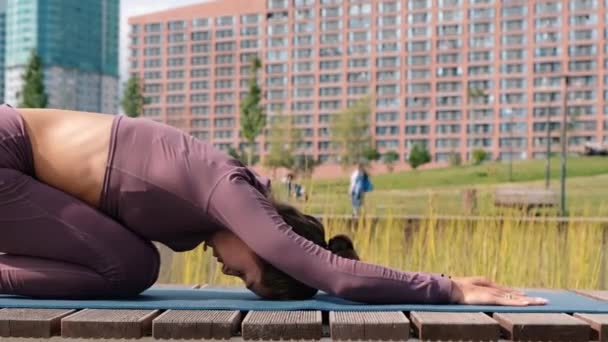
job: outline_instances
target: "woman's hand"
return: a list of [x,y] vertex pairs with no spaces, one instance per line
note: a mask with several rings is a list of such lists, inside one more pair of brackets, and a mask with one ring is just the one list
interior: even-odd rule
[[535,297],[529,297],[523,292],[505,287],[499,285],[484,277],[464,277],[460,278],[452,278],[453,285],[452,286],[451,299],[452,303],[474,305],[495,305],[516,306],[543,305],[549,303],[546,299]]

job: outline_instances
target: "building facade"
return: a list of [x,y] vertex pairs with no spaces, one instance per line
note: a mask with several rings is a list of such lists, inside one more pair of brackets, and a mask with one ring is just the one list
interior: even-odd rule
[[329,128],[331,116],[367,94],[371,94],[373,103],[372,132],[378,151],[397,151],[403,162],[414,144],[426,145],[435,162],[447,161],[453,152],[468,160],[474,149],[485,149],[495,159],[545,158],[548,142],[555,152],[559,147],[562,114],[567,107],[569,149],[579,152],[585,142],[608,143],[608,89],[607,0],[236,0],[218,0],[196,5],[130,18],[130,72],[144,79],[143,91],[149,102],[145,105],[144,116],[177,126],[224,149],[241,143],[238,132],[239,100],[247,92],[249,58],[259,54],[264,66],[260,82],[265,94],[264,105],[268,114],[280,112],[292,114],[304,138],[298,153],[313,155],[321,161],[331,160],[333,155]]
[[6,12],[6,8],[7,0],[0,0],[0,103],[4,103],[4,72],[5,50],[5,42]]
[[40,56],[44,67],[45,83],[49,107],[107,113],[116,113],[118,109],[118,96],[119,0],[8,0],[6,11],[5,86],[4,96],[7,103],[18,104],[23,83],[22,77],[32,50],[36,50]]

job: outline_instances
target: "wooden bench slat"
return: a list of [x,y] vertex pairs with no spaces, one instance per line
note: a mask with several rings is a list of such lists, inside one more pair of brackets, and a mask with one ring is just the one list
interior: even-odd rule
[[608,291],[596,290],[570,290],[573,292],[589,297],[594,299],[608,301]]
[[591,339],[602,342],[603,341],[608,341],[608,314],[587,314],[575,313],[574,317],[578,318],[586,322],[590,325],[592,330]]
[[55,309],[36,309],[10,308],[0,310],[0,337],[17,337],[40,338],[49,338],[52,336],[59,335],[61,326],[60,323],[61,319],[75,312],[77,310]]
[[590,335],[590,326],[581,320],[565,314],[557,313],[494,313],[493,317],[501,326],[503,332],[512,340],[556,341],[589,341]]
[[331,338],[335,340],[405,340],[409,339],[410,322],[404,314],[400,312],[330,312],[329,320]]
[[320,311],[250,311],[242,322],[242,337],[246,340],[284,340],[288,339],[301,340],[317,340],[322,338],[322,317]]
[[61,320],[61,331],[62,337],[81,338],[139,338],[151,334],[151,330],[152,320],[160,314],[160,310],[111,310],[85,309]]
[[214,310],[210,311],[194,310],[169,310],[154,319],[152,323],[152,337],[159,339],[228,339],[235,335],[238,329],[240,323],[241,313],[238,311],[222,311]]
[[448,312],[411,312],[410,317],[414,327],[418,334],[419,339],[424,340],[462,340],[485,341],[495,341],[499,339],[500,335],[500,326],[495,320],[482,313]]
[[357,340],[365,338],[365,331],[362,318],[359,312],[333,312],[329,312],[330,335],[333,340]]
[[498,188],[495,192],[495,205],[499,206],[514,207],[522,207],[530,210],[533,207],[549,207],[556,206],[558,201],[557,195],[554,191],[545,189],[515,188]]

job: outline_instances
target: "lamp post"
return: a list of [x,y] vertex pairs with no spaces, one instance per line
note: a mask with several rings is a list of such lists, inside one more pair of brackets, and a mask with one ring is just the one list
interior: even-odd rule
[[506,108],[505,111],[506,116],[509,118],[509,166],[508,181],[512,183],[513,177],[512,178],[513,171],[513,137],[514,123],[513,112],[511,108]]
[[561,216],[565,216],[566,210],[565,211],[566,199],[566,190],[565,186],[566,176],[566,169],[567,147],[567,137],[566,133],[567,119],[567,104],[568,92],[569,76],[565,75],[564,78],[564,85],[563,108],[561,134],[561,174],[560,185],[561,189],[560,208],[560,212]]
[[546,130],[547,128],[546,142],[547,146],[546,147],[546,155],[545,176],[545,185],[546,189],[549,189],[550,183],[550,168],[551,146],[551,110],[549,110],[548,112],[547,110]]

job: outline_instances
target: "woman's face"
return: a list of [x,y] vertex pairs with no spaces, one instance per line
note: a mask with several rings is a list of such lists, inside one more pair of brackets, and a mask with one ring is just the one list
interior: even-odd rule
[[234,234],[228,231],[219,231],[210,238],[206,245],[213,249],[213,255],[222,266],[222,272],[227,275],[241,278],[248,289],[262,297],[267,297],[268,291],[261,285],[263,265],[259,257],[239,238]]

